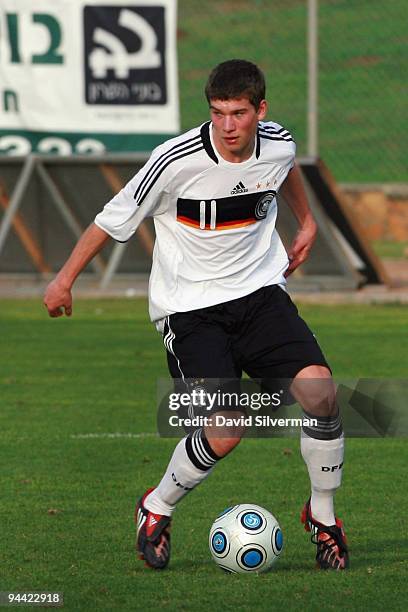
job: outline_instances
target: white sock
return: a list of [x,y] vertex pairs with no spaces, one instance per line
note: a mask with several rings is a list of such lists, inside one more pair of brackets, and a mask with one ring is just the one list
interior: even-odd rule
[[309,436],[302,429],[301,436],[301,450],[302,456],[307,466],[311,483],[311,510],[313,518],[325,525],[335,525],[334,502],[334,496],[341,483],[343,462],[344,458],[344,438],[343,434],[338,438],[326,440],[318,439]]
[[156,514],[170,516],[174,510],[177,503],[192,489],[209,476],[213,467],[219,458],[212,450],[208,442],[200,428],[180,441],[174,451],[165,473],[157,487],[146,497],[144,506],[150,511]]

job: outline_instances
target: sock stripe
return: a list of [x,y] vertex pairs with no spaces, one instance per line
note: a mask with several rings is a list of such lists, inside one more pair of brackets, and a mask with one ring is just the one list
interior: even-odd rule
[[188,457],[195,467],[203,471],[207,471],[214,466],[218,459],[219,459],[212,450],[203,433],[202,428],[200,428],[187,436],[185,439],[185,446]]
[[313,425],[307,426],[308,427],[317,431],[325,432],[329,432],[333,431],[337,429],[341,426],[341,421],[339,421],[332,426],[330,427],[321,427]]
[[190,460],[197,469],[204,471],[208,471],[213,465],[208,465],[202,461],[201,457],[197,453],[195,446],[193,446],[192,438],[191,434],[186,437],[185,441],[186,449],[187,454]]
[[309,420],[317,420],[317,425],[310,425],[312,426],[303,425],[303,431],[310,437],[322,440],[330,440],[338,438],[342,435],[343,431],[341,416],[340,417],[339,411],[336,416],[321,416],[313,415],[303,410],[303,417]]
[[204,436],[202,429],[199,429],[194,432],[193,436],[195,439],[197,443],[199,449],[206,461],[212,465],[212,464],[216,463],[218,457],[215,458],[210,455],[204,445],[204,441],[207,442],[208,447],[210,448],[208,442]]
[[192,445],[191,437],[190,435],[185,438],[185,446],[188,457],[194,466],[198,469],[199,469],[203,471],[207,471],[208,468],[202,465],[198,460],[196,457],[195,453],[193,452]]
[[211,466],[211,462],[208,457],[206,457],[204,452],[202,452],[199,438],[197,437],[197,433],[199,433],[199,430],[197,430],[192,433],[192,444],[197,453],[200,457],[203,462],[203,463],[207,463]]
[[200,443],[200,439],[195,435],[196,431],[192,437],[192,443],[193,449],[194,449],[197,456],[203,464],[209,467],[211,467],[215,462],[215,461],[208,459],[202,451],[201,448]]
[[341,437],[343,431],[342,427],[341,427],[333,432],[322,432],[303,426],[303,430],[309,437],[314,438],[320,440],[333,440]]

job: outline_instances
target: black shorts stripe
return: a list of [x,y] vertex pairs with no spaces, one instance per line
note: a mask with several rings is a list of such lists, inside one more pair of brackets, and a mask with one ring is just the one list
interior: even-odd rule
[[183,370],[181,366],[179,357],[176,355],[173,343],[174,343],[176,337],[173,331],[170,326],[170,318],[168,315],[165,320],[165,325],[163,337],[163,341],[165,345],[167,350],[174,358],[178,371],[177,377],[181,377],[183,381],[186,385],[188,389],[188,387]]
[[173,334],[169,327],[168,321],[168,317],[166,317],[165,323],[165,327],[163,335],[163,341],[166,348],[170,353],[171,351],[171,347],[170,342],[171,338],[172,340]]

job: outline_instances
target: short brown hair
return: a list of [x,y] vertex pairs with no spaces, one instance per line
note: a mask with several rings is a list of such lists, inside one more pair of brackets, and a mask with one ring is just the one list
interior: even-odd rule
[[221,63],[214,68],[209,76],[205,89],[205,93],[208,103],[213,99],[227,100],[233,98],[247,97],[251,104],[258,110],[260,102],[265,98],[265,79],[261,70],[254,64],[248,61],[239,59],[233,59]]

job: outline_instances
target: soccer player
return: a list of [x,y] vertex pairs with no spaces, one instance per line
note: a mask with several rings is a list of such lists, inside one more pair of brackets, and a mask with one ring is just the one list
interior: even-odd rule
[[[121,242],[129,240],[142,220],[150,215],[154,219],[156,238],[149,289],[149,309],[151,318],[163,335],[170,373],[190,390],[211,380],[228,381],[240,378],[243,371],[252,378],[261,380],[292,379],[290,392],[301,405],[307,417],[314,419],[315,425],[301,428],[301,452],[311,480],[311,495],[303,510],[301,519],[317,547],[316,558],[319,568],[340,570],[348,567],[348,552],[341,521],[335,517],[333,497],[341,482],[344,448],[344,438],[330,369],[317,342],[285,290],[285,280],[308,256],[316,235],[316,226],[309,208],[300,173],[295,162],[295,144],[290,133],[278,124],[265,119],[267,112],[264,75],[257,66],[248,61],[235,59],[221,63],[211,72],[205,89],[211,120],[157,147],[145,165],[103,209],[84,233],[60,272],[47,288],[44,301],[51,317],[72,314],[71,288],[78,274],[111,238]],[[151,568],[161,569],[167,566],[170,554],[170,521],[177,503],[191,490],[208,477],[219,461],[238,444],[242,431],[218,433],[211,420],[207,426],[194,430],[178,442],[160,482],[142,495],[136,506],[137,548],[140,555]],[[299,228],[287,254],[276,230],[277,205],[276,194],[280,190],[297,220]]]

